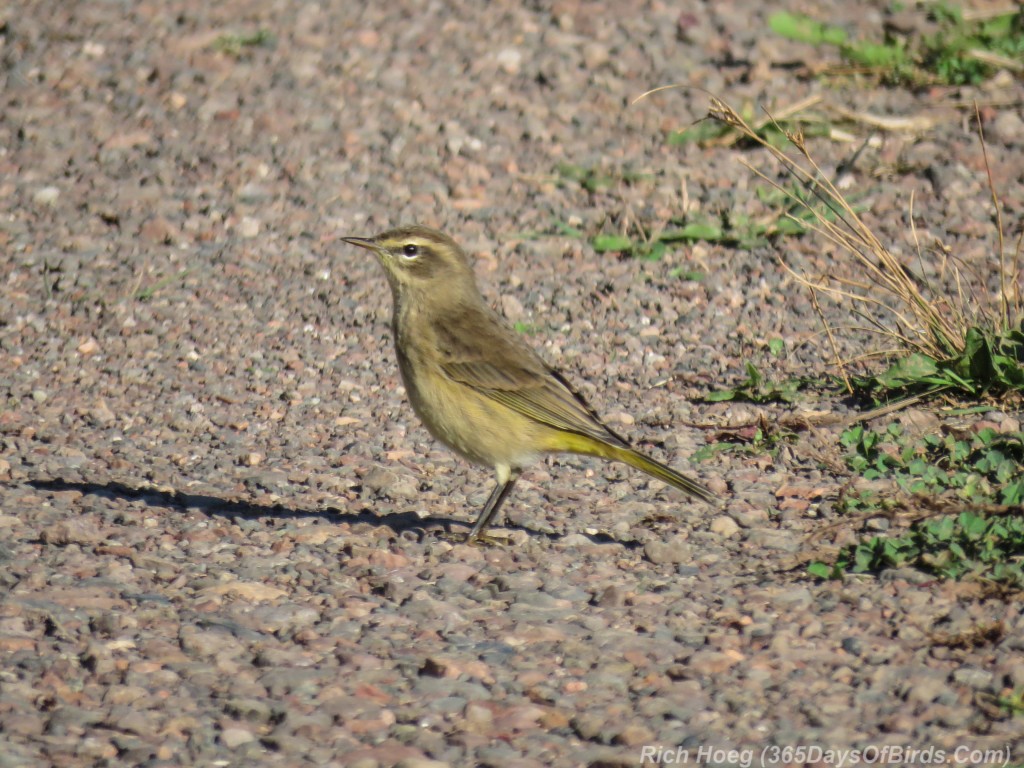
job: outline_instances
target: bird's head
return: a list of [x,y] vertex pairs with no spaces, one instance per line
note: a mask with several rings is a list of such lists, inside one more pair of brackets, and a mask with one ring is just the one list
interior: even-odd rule
[[438,297],[452,293],[463,294],[470,288],[472,295],[478,295],[472,268],[468,255],[453,239],[441,232],[424,226],[414,225],[389,230],[371,238],[351,237],[341,238],[346,242],[372,251],[385,270],[396,300],[410,293]]

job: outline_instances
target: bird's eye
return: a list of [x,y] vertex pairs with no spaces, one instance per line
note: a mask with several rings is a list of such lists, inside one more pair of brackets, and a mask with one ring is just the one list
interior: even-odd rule
[[405,245],[402,250],[402,254],[405,258],[410,259],[416,258],[419,254],[419,249],[417,245],[410,243]]

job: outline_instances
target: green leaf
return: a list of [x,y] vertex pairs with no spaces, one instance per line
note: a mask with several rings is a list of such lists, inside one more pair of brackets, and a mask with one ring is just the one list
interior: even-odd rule
[[556,220],[552,220],[552,226],[556,234],[576,239],[582,239],[584,234],[580,229],[573,227],[566,223]]
[[827,580],[836,579],[841,576],[841,572],[838,568],[819,561],[816,561],[809,564],[807,568],[808,574],[822,580]]
[[868,542],[857,546],[854,552],[853,567],[853,572],[862,573],[871,570],[876,565],[876,550],[880,541],[877,537]]
[[579,165],[568,163],[559,163],[556,167],[556,172],[564,178],[577,182],[581,182],[588,176],[589,170]]
[[241,34],[222,34],[215,39],[211,47],[218,51],[237,58],[245,48],[260,46],[273,47],[276,42],[275,36],[269,30],[261,29],[254,32]]
[[663,231],[658,238],[660,242],[690,241],[703,241],[718,242],[725,238],[724,230],[720,226],[707,222],[693,222],[681,228]]
[[605,190],[614,186],[616,179],[609,175],[595,171],[589,174],[581,182],[582,187],[591,193]]
[[1024,476],[1015,482],[1003,487],[1001,495],[1001,503],[1008,505],[1019,505],[1024,503]]
[[1008,355],[994,354],[992,359],[997,371],[997,379],[998,383],[1010,389],[1024,389],[1024,368],[1016,358]]
[[804,235],[808,230],[808,226],[804,223],[785,214],[774,223],[774,231],[781,235],[789,236]]
[[748,361],[745,364],[746,371],[748,376],[748,386],[754,389],[758,388],[763,382],[763,376],[757,367]]
[[839,27],[823,24],[804,15],[785,12],[776,12],[769,17],[769,26],[775,33],[792,40],[814,44],[842,45],[847,39],[845,31]]
[[680,131],[674,131],[669,134],[667,141],[670,146],[679,146],[694,143],[701,144],[724,136],[731,130],[728,126],[709,119],[704,119]]
[[855,45],[843,46],[842,54],[852,62],[876,69],[893,69],[905,66],[909,63],[906,51],[901,47],[890,44],[877,44],[862,42]]
[[976,327],[968,328],[965,338],[964,352],[955,367],[956,372],[966,379],[972,380],[978,389],[983,389],[995,380],[995,366],[992,359],[992,351],[986,334]]
[[985,427],[977,432],[976,436],[979,441],[985,446],[991,445],[999,436],[999,433],[991,427]]
[[666,250],[665,244],[661,242],[655,242],[641,245],[635,249],[635,255],[639,258],[648,261],[658,261],[663,257]]
[[727,401],[735,399],[739,393],[737,390],[720,390],[709,393],[703,397],[704,401],[710,403]]
[[944,383],[943,379],[939,378],[939,367],[934,359],[921,353],[914,353],[909,356],[896,362],[884,372],[875,377],[878,383],[888,389],[901,389],[913,385],[924,383]]
[[616,235],[598,235],[592,239],[591,243],[596,252],[600,253],[613,252],[623,252],[632,250],[633,246],[633,241],[628,237]]

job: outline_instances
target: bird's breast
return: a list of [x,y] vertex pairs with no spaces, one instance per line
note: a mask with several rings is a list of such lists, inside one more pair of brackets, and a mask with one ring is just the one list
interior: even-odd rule
[[432,435],[466,458],[476,463],[492,467],[501,464],[520,468],[534,461],[542,451],[542,425],[494,400],[478,389],[450,378],[442,368],[438,348],[423,344],[422,336],[411,337],[396,332],[397,357],[403,381],[414,410]]

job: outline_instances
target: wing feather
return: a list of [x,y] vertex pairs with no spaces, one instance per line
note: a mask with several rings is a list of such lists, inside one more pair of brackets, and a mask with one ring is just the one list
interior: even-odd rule
[[[434,328],[441,353],[440,367],[447,376],[538,422],[555,428],[586,435],[607,443],[628,446],[628,442],[605,425],[582,396],[556,371],[549,366],[494,315],[472,308]],[[473,334],[453,333],[449,325],[476,329]]]

